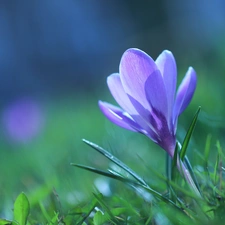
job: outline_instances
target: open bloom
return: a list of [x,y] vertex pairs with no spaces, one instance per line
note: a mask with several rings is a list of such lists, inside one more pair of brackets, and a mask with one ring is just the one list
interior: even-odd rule
[[176,143],[176,136],[175,138],[178,117],[185,109],[192,99],[196,86],[196,73],[192,67],[189,68],[176,94],[177,72],[176,63],[173,55],[170,51],[166,50],[161,53],[155,61],[148,55],[144,52],[138,49],[128,49],[122,56],[119,68],[119,73],[114,73],[107,78],[107,83],[111,93],[121,108],[115,106],[105,102],[99,101],[99,106],[104,115],[111,121],[121,127],[144,134],[168,152],[170,156],[173,156]]

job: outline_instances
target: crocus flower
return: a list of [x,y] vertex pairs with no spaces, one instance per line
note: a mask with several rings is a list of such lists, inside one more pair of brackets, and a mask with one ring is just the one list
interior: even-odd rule
[[169,153],[169,155],[173,157],[176,141],[176,136],[175,138],[178,117],[186,108],[189,104],[196,88],[196,73],[192,67],[189,68],[176,94],[177,72],[176,63],[173,55],[170,51],[166,50],[161,53],[155,61],[146,53],[138,49],[128,49],[123,55],[120,62],[119,73],[114,73],[107,78],[107,83],[112,95],[120,107],[115,106],[105,102],[99,101],[99,106],[104,115],[112,122],[119,126],[132,131],[139,132],[147,136]]

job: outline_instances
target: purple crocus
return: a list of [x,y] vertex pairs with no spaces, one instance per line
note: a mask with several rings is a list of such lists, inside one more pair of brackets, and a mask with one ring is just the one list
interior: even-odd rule
[[120,62],[119,73],[114,73],[107,78],[107,83],[111,93],[121,108],[115,106],[105,102],[99,101],[99,106],[104,115],[111,121],[119,126],[132,131],[139,132],[147,136],[169,153],[169,155],[173,157],[176,141],[176,136],[175,138],[178,117],[186,108],[189,104],[196,88],[196,73],[192,67],[189,68],[176,94],[177,72],[176,63],[173,55],[170,51],[166,50],[161,53],[155,61],[147,54],[141,50],[132,48],[127,50],[123,55]]
[[43,115],[42,109],[38,103],[38,102],[29,98],[20,98],[15,101],[10,103],[5,109],[3,112],[3,122],[6,133],[11,140],[17,143],[25,143],[25,144],[29,142],[40,133],[41,129],[42,129],[44,120]]

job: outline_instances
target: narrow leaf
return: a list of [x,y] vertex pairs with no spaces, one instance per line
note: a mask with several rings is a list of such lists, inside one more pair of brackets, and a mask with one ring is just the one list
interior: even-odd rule
[[171,181],[174,181],[172,182],[177,183],[177,179],[179,174],[177,166],[177,159],[179,156],[180,143],[178,142],[176,142],[176,145],[173,158],[172,158],[167,154],[168,155],[167,157],[169,161],[167,164],[168,164],[168,170],[170,171],[166,173],[168,173],[167,177],[168,181],[167,181],[169,196],[169,198],[173,200],[173,201],[178,200],[176,201],[180,202],[179,198],[177,196],[174,191],[172,186],[171,185]]
[[145,181],[132,170],[130,168],[117,158],[107,151],[99,146],[87,140],[83,139],[83,140],[86,144],[90,146],[96,150],[110,160],[123,169],[136,179],[136,180],[144,185],[147,185]]
[[[81,225],[85,224],[84,222],[94,210],[94,208],[95,208],[97,204],[97,200],[95,199],[94,198],[91,202],[82,208],[82,213],[76,221],[76,225]],[[71,216],[73,213],[74,212],[71,212]]]
[[187,148],[191,137],[195,127],[198,117],[199,113],[201,109],[200,105],[196,113],[188,130],[184,139],[180,153],[180,159],[183,161],[186,154]]
[[171,176],[171,180],[175,182],[177,177],[178,172],[177,165],[177,161],[180,147],[180,143],[178,141],[176,144],[174,155],[172,161]]
[[[183,194],[188,196],[197,200],[202,200],[202,199],[198,197],[194,194],[186,189],[182,188],[179,184],[177,184],[172,180],[171,179],[170,184],[173,188],[174,189],[183,193]],[[154,173],[157,177],[165,182],[168,182],[167,177],[162,174],[154,168],[150,166],[145,164],[146,168],[148,168],[150,172]],[[183,175],[182,172],[181,170],[181,175]],[[178,156],[177,161],[179,158]],[[178,162],[181,163],[181,161]],[[144,161],[143,163],[145,163]]]
[[194,173],[193,169],[187,156],[185,156],[185,158],[184,163],[190,173],[193,180],[199,192],[201,193],[201,190],[197,179]]
[[217,140],[216,145],[216,146],[221,157],[221,158],[225,159],[225,156],[224,156],[222,148],[220,144],[219,140]]
[[45,208],[42,202],[39,202],[39,206],[42,214],[44,218],[48,221],[51,221],[51,217],[48,213],[48,212]]
[[219,175],[220,169],[221,156],[221,152],[219,151],[218,150],[216,161],[214,168],[213,177],[214,175],[214,181],[215,187],[218,183],[220,174]]
[[137,182],[128,178],[123,178],[125,177],[120,176],[114,172],[115,173],[110,172],[106,172],[102,170],[101,170],[91,167],[83,165],[71,163],[72,166],[79,167],[79,168],[87,170],[104,176],[115,179],[121,181],[125,183],[128,183],[136,185],[140,185],[141,184]]
[[59,217],[58,213],[54,212],[54,216],[53,217],[50,221],[51,222],[47,223],[47,225],[51,225],[55,224],[59,221]]
[[118,222],[116,218],[112,213],[110,209],[102,199],[103,196],[101,194],[100,196],[93,193],[93,194],[97,200],[105,210],[111,219],[112,221],[111,222],[115,221],[117,225]]
[[201,194],[196,185],[194,179],[193,181],[193,177],[192,177],[190,172],[187,167],[186,163],[181,161],[180,157],[179,159],[180,171],[183,176],[187,182],[192,191],[194,191],[197,196],[200,197],[201,197]]
[[18,223],[20,225],[26,225],[26,224],[30,209],[30,205],[27,196],[22,192],[17,198],[14,204],[14,218],[13,225],[17,224]]
[[146,190],[148,192],[152,194],[157,198],[165,202],[170,204],[179,209],[180,209],[175,203],[158,192],[151,188],[147,185],[144,185],[138,182],[135,182],[127,178],[121,177],[123,176],[115,175],[116,174],[115,170],[113,174],[87,166],[71,163],[72,166],[74,166],[99,174],[121,181],[128,184],[132,187],[135,186],[139,186]]

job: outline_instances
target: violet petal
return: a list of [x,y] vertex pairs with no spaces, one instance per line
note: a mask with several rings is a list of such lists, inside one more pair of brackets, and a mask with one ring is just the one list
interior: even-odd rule
[[117,125],[123,128],[133,131],[141,132],[142,128],[125,112],[119,108],[106,102],[99,101],[99,106],[104,115],[112,122]]
[[191,67],[190,66],[187,72],[178,89],[176,98],[175,102],[174,111],[174,122],[176,122],[177,117],[184,111],[189,104],[193,96],[194,92],[196,88],[197,79],[195,70]]
[[119,69],[121,77],[121,81],[124,88],[125,92],[141,103],[143,105],[149,109],[148,103],[146,99],[144,87],[146,81],[151,74],[156,70],[157,70],[157,67],[153,59],[148,55],[144,52],[138,49],[128,49],[123,55],[120,63],[120,67]]
[[176,90],[177,76],[177,69],[175,59],[173,55],[170,51],[166,50],[162,52],[155,61],[163,77],[164,82],[166,90],[168,100],[169,118],[172,114],[172,110],[174,103],[175,94]]
[[153,109],[160,112],[164,115],[167,120],[168,118],[168,107],[167,96],[165,87],[163,79],[159,70],[156,70],[150,75],[146,81],[144,89],[145,89],[146,97],[149,103]]
[[111,75],[107,78],[107,83],[111,93],[114,98],[120,106],[123,109],[130,114],[138,114],[137,112],[131,103],[130,100],[125,92],[121,82],[120,75],[117,73],[115,73]]
[[146,131],[147,131],[148,135],[152,140],[156,142],[157,140],[157,135],[155,129],[152,124],[151,121],[152,116],[150,112],[146,109],[136,100],[131,96],[128,96],[131,102],[137,111],[138,113],[138,115],[131,115],[134,120]]

